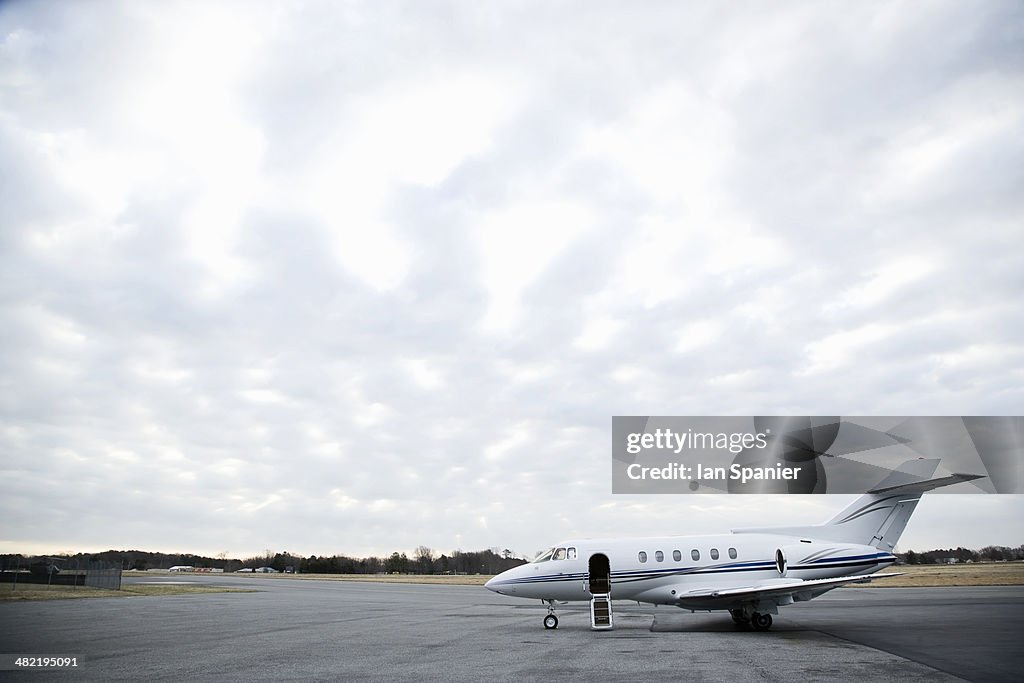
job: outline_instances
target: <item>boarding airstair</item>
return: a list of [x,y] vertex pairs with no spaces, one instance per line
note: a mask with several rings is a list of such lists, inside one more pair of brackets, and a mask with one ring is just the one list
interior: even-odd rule
[[593,630],[609,630],[613,628],[612,609],[610,594],[605,593],[603,594],[592,594],[590,608],[591,622]]

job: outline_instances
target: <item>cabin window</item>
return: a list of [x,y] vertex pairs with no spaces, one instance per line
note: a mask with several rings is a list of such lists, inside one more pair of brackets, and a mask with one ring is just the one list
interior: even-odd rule
[[567,554],[566,556],[568,560],[572,560],[576,559],[577,555],[576,549],[573,547],[568,547],[567,550]]
[[673,553],[673,560],[677,562],[681,561],[681,559],[682,555],[680,550],[674,550]]
[[712,560],[718,560],[719,558],[719,550],[714,548],[710,550],[710,555]]
[[729,557],[732,559],[736,559],[737,557],[737,553],[736,549],[731,547],[728,550]]
[[646,563],[647,559],[647,553],[643,551],[638,552],[638,558],[640,563]]
[[700,559],[700,555],[699,550],[695,549],[694,548],[691,552],[691,556],[693,561],[699,561]]
[[663,562],[664,560],[664,554],[661,550],[655,552],[655,558],[657,562]]
[[554,555],[554,560],[564,560],[566,556],[566,548],[557,548]]

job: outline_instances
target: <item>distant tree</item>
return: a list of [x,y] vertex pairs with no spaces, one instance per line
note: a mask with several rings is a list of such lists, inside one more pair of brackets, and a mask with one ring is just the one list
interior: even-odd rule
[[971,550],[959,546],[953,553],[953,557],[955,557],[959,563],[967,562],[969,560],[976,561],[980,558],[977,553]]
[[407,571],[408,565],[408,558],[404,552],[400,554],[396,551],[388,558],[386,565],[386,571],[389,573],[403,573]]
[[905,560],[907,564],[915,565],[919,563],[919,557],[914,551],[910,550],[906,553]]
[[422,574],[428,574],[433,573],[433,569],[434,551],[428,547],[421,545],[415,549],[415,562],[417,567],[417,571]]
[[980,550],[978,554],[981,559],[992,561],[1004,561],[1013,559],[1014,553],[1011,548],[1003,546],[986,546]]

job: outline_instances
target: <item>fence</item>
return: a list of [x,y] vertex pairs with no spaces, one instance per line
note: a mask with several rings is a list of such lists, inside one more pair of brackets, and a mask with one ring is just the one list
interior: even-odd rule
[[113,590],[120,590],[122,577],[122,567],[121,563],[100,562],[89,562],[85,570],[85,585],[90,587],[103,588]]
[[49,558],[45,561],[37,561],[28,566],[22,565],[20,561],[13,563],[8,562],[0,573],[0,582],[13,584],[12,589],[16,590],[17,584],[84,586],[117,590],[121,589],[122,567],[121,562],[112,562],[57,558]]

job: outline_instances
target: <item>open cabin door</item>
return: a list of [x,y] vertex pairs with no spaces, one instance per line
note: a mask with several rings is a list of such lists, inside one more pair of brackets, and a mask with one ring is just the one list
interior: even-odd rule
[[589,558],[588,571],[588,588],[592,596],[590,609],[591,615],[592,629],[599,630],[613,629],[611,600],[610,596],[611,588],[610,563],[608,557],[602,553],[596,553]]

